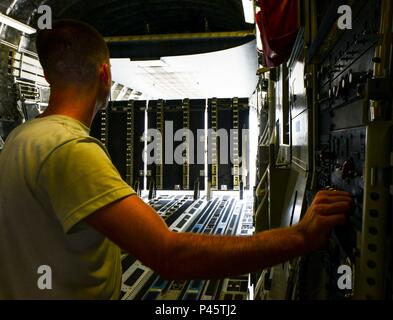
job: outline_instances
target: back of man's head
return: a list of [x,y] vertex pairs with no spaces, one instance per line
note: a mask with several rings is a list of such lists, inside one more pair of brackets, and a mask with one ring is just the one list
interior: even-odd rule
[[94,29],[88,25],[83,23],[71,20],[62,20],[53,24],[53,28],[49,30],[42,30],[38,32],[37,37],[36,44],[38,55],[48,81],[53,86],[68,86],[72,85],[79,86],[88,86],[94,83],[98,78],[100,64],[108,63],[109,58],[109,54],[107,46],[101,35]]

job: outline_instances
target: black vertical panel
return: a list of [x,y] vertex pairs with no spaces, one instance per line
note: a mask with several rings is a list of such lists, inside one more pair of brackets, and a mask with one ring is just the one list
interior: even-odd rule
[[[175,186],[180,186],[181,190],[183,183],[182,179],[183,177],[183,165],[176,163],[175,154],[175,150],[184,142],[174,142],[174,137],[177,131],[183,129],[183,119],[182,104],[182,100],[167,100],[165,103],[165,114],[164,116],[165,122],[170,122],[173,126],[173,135],[169,132],[165,132],[164,147],[164,169],[163,186],[164,190],[176,190]],[[167,145],[167,140],[172,140],[171,142],[173,145],[173,150],[168,143]],[[166,159],[166,153],[169,153],[173,159]]]
[[133,175],[134,179],[133,186],[138,179],[141,186],[143,185],[144,171],[143,150],[144,152],[144,139],[143,141],[145,130],[145,119],[146,101],[134,101],[134,124],[133,122],[134,129],[134,140],[132,154],[134,160]]
[[[247,99],[239,99],[239,156],[242,157],[242,162],[241,166],[245,165],[244,164],[243,161],[247,161],[246,162],[245,164],[248,169],[248,175],[246,178],[246,182],[244,186],[245,190],[249,188],[250,175],[249,174],[250,165],[249,158],[249,154],[245,155],[243,155],[243,147],[242,130],[249,130],[250,126],[249,121],[250,111],[248,102],[250,101],[246,98]],[[246,148],[247,152],[249,153],[250,148],[249,145]],[[248,142],[249,144],[249,136],[248,138]]]
[[101,141],[102,136],[100,135],[102,134],[101,127],[102,123],[101,122],[101,112],[98,112],[93,120],[90,130],[90,136],[97,139]]
[[[215,190],[216,188],[216,184],[214,180],[213,173],[213,164],[214,166],[212,154],[213,156],[213,150],[212,150],[214,142],[212,135],[212,130],[218,130],[217,126],[213,124],[213,112],[214,114],[217,110],[217,116],[218,114],[218,106],[217,99],[213,98],[215,99],[209,99],[208,102],[208,130],[209,130],[207,139],[208,141],[207,159],[208,163],[208,179],[210,183],[211,181],[212,189]],[[217,147],[217,164],[218,166],[219,158],[219,150]],[[218,182],[218,178],[216,175],[218,189],[219,189]],[[217,142],[217,146],[218,148],[218,144]]]
[[204,154],[204,148],[203,151],[203,155],[198,155],[198,146],[200,137],[198,136],[197,131],[205,129],[205,109],[206,101],[203,99],[196,100],[190,100],[190,130],[192,131],[194,138],[194,160],[193,164],[190,164],[190,189],[194,189],[194,184],[197,179],[199,179],[199,185],[201,190],[205,188],[205,181],[204,176],[200,174],[204,172],[204,160],[202,164],[202,162],[198,163],[198,158],[202,158],[205,159]]
[[[227,134],[227,141],[222,141],[219,137],[217,146],[219,163],[218,170],[218,185],[220,190],[222,185],[226,185],[228,190],[233,190],[233,186],[232,165],[230,154],[230,148],[232,147],[229,142],[230,138],[230,131],[233,127],[233,113],[231,107],[232,103],[231,99],[218,99],[218,128],[226,130]],[[227,158],[221,151],[221,147],[223,143],[228,144],[226,148],[228,151]]]
[[[208,101],[207,114],[207,124],[208,128],[206,129],[211,130],[212,128],[212,99],[209,99]],[[211,151],[209,148],[210,147],[208,143],[207,149],[208,148],[207,153],[208,157],[207,159],[208,165],[208,171],[207,173],[208,177],[208,181],[211,182],[212,180],[212,166],[211,162],[212,160],[210,154],[211,156]],[[207,137],[207,138],[209,142],[209,137]]]
[[[142,156],[144,148],[144,143],[142,139],[145,131],[145,115],[146,101],[136,101],[132,102],[126,101],[111,102],[108,108],[108,114],[107,123],[103,123],[102,112],[99,112],[94,119],[90,131],[91,136],[101,141],[107,140],[108,151],[112,161],[124,180],[132,186],[133,186],[138,179],[143,184],[144,164]],[[134,133],[131,148],[132,166],[129,178],[127,180],[127,130]],[[133,120],[127,129],[127,112],[131,113],[133,107]],[[108,139],[103,135],[107,131],[102,127],[107,125]]]
[[[158,101],[156,100],[151,100],[150,102],[149,100],[148,111],[148,129],[157,129],[157,115]],[[152,164],[148,164],[147,167],[147,187],[149,188],[150,184],[152,180],[155,181],[156,171],[156,164],[154,163]],[[149,144],[150,142],[151,141],[146,142]]]
[[[233,165],[230,154],[233,147],[231,143],[231,130],[233,130],[233,121],[232,99],[217,99],[218,117],[218,130],[224,129],[227,134],[227,138],[226,141],[219,138],[217,140],[218,171],[218,188],[221,189],[223,185],[226,185],[228,190],[234,190],[232,170]],[[239,156],[242,157],[242,129],[249,129],[249,113],[248,98],[241,98],[239,101]],[[208,102],[208,128],[212,130],[212,101],[211,98]],[[208,176],[211,181],[212,178],[212,165],[208,164]],[[221,147],[224,142],[226,146],[227,153],[221,153]],[[245,189],[249,187],[249,175],[246,179]],[[249,162],[246,167],[249,168]],[[211,158],[207,160],[211,162]],[[246,158],[248,159],[248,154]]]
[[113,163],[119,172],[122,177],[129,185],[132,181],[126,181],[127,165],[127,111],[117,111],[113,108],[126,108],[128,104],[128,100],[123,102],[114,102],[111,107],[109,111],[108,118],[108,150],[111,157]]

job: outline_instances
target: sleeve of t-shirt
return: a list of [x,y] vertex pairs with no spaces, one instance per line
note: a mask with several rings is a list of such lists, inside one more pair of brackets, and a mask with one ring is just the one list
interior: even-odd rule
[[43,164],[37,178],[37,184],[44,201],[48,203],[60,222],[65,233],[69,232],[71,228],[94,212],[116,201],[136,193],[121,177],[119,173],[112,163],[109,157],[103,147],[93,140],[84,139],[69,142],[59,147],[54,151],[50,155]]

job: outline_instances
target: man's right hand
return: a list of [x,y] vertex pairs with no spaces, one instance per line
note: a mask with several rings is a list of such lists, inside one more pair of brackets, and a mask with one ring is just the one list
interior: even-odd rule
[[327,243],[331,231],[335,226],[344,225],[347,220],[347,214],[351,211],[353,204],[352,199],[350,194],[346,192],[334,191],[320,191],[315,197],[313,202],[306,214],[299,224],[295,227],[301,234],[304,238],[306,246],[311,251],[323,248]]

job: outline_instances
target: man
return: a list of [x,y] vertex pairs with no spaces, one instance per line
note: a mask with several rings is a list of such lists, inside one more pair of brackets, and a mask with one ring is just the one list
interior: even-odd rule
[[[291,228],[268,231],[251,237],[230,237],[172,233],[151,207],[144,203],[122,179],[110,160],[104,146],[89,136],[89,128],[97,111],[106,107],[111,88],[111,77],[108,49],[102,37],[89,26],[73,21],[62,21],[55,24],[52,30],[41,31],[37,37],[37,51],[51,89],[49,107],[43,115],[20,126],[9,135],[0,158],[0,298],[21,299],[115,299],[119,297],[121,280],[120,247],[167,279],[210,279],[244,274],[272,266],[322,247],[326,242],[331,228],[345,222],[345,216],[352,206],[348,193],[324,192],[318,194],[313,204],[300,224]],[[38,282],[40,266],[50,266],[51,283],[44,286]]]

